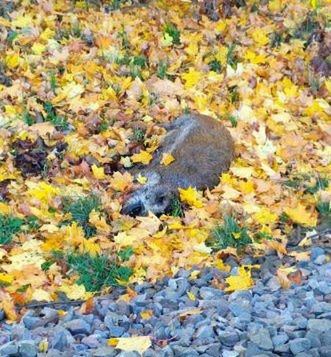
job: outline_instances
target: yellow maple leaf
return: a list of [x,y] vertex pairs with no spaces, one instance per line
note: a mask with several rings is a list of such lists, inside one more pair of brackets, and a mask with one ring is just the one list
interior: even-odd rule
[[79,250],[83,253],[88,253],[93,257],[97,255],[101,252],[101,249],[99,245],[93,241],[93,239],[89,238],[91,239],[83,239],[82,245],[79,246]]
[[163,153],[162,158],[160,163],[163,165],[167,166],[174,161],[175,161],[175,158],[169,153]]
[[115,243],[121,246],[129,246],[133,244],[138,238],[125,232],[119,232],[114,238]]
[[46,49],[45,45],[38,43],[34,43],[31,48],[34,54],[39,55],[41,55],[45,50]]
[[19,56],[17,53],[11,53],[13,54],[8,54],[5,58],[5,64],[6,64],[8,68],[12,69],[16,68],[19,64],[20,57]]
[[256,44],[260,46],[264,46],[268,44],[269,42],[269,38],[266,31],[264,29],[260,28],[255,28],[251,33],[252,38]]
[[136,179],[138,182],[139,183],[143,185],[147,183],[146,182],[148,181],[148,178],[144,176],[143,176],[139,173]]
[[132,183],[132,176],[127,172],[126,172],[123,174],[119,172],[115,172],[110,180],[111,187],[115,190],[117,191],[124,192]]
[[49,347],[49,343],[46,338],[42,340],[41,340],[38,345],[38,348],[39,352],[44,353],[46,353],[47,352]]
[[260,209],[259,212],[255,213],[252,218],[258,223],[261,224],[272,224],[276,222],[278,216],[270,211],[268,208],[264,207]]
[[142,151],[141,151],[137,154],[132,155],[131,159],[133,163],[141,163],[145,165],[149,164],[153,157],[150,153],[144,150]]
[[28,187],[28,192],[27,190],[28,195],[32,198],[36,198],[40,201],[44,203],[49,203],[50,200],[55,196],[60,194],[60,189],[52,185],[42,181],[38,182],[27,181],[26,184]]
[[12,275],[4,273],[0,273],[0,282],[3,284],[10,284],[12,283],[14,278],[13,277]]
[[196,189],[191,187],[184,189],[179,188],[180,197],[181,201],[182,201],[192,206],[199,208],[203,207],[203,205],[200,199],[199,200],[199,195]]
[[202,77],[202,73],[198,71],[191,67],[188,72],[182,74],[181,76],[182,78],[185,82],[185,88],[188,89],[193,87],[201,81]]
[[195,294],[189,291],[187,293],[188,297],[191,301],[195,301],[196,299],[196,298]]
[[251,276],[251,272],[252,266],[240,266],[238,270],[238,275],[234,275],[229,277],[225,279],[227,284],[230,285],[224,290],[227,291],[231,291],[244,290],[249,288],[253,286],[254,282]]
[[106,235],[110,233],[111,229],[111,227],[107,224],[106,219],[97,212],[94,210],[92,210],[89,216],[89,222],[97,228],[97,231],[101,233]]
[[32,296],[32,300],[41,301],[50,301],[52,300],[49,292],[48,292],[41,288],[39,288],[34,290]]
[[144,310],[140,312],[140,315],[143,320],[147,320],[151,318],[152,316],[153,318],[153,310]]
[[112,346],[116,346],[117,349],[120,349],[124,351],[136,351],[140,354],[142,355],[151,345],[151,340],[150,336],[137,336],[133,337],[129,337],[115,338],[117,339],[112,338],[108,340],[108,345]]
[[285,208],[284,212],[286,213],[293,222],[306,226],[312,227],[316,226],[317,222],[317,216],[316,212],[311,213],[306,210],[305,206],[300,203],[299,203],[297,207],[293,208]]
[[92,172],[94,176],[96,179],[100,179],[101,180],[106,178],[105,171],[104,173],[104,169],[103,167],[99,167],[94,164],[92,166]]
[[90,292],[86,292],[84,285],[73,284],[69,284],[63,283],[59,288],[58,290],[65,293],[68,298],[72,300],[85,299],[87,299],[94,295]]
[[325,80],[325,85],[330,95],[331,93],[331,79],[327,80]]

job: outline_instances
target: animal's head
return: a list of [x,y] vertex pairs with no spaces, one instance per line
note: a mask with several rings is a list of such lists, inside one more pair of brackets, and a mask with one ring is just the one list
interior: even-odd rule
[[148,175],[148,183],[131,194],[131,195],[124,205],[122,209],[121,213],[133,216],[142,216],[147,215],[149,211],[150,211],[157,215],[168,211],[171,205],[171,202],[175,194],[175,193],[170,190],[168,186],[160,182],[160,177],[158,174],[154,173]]

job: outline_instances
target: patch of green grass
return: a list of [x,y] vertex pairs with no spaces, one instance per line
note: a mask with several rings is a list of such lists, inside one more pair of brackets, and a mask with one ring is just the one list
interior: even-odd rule
[[110,261],[109,257],[102,255],[93,257],[87,254],[69,254],[66,259],[68,264],[73,271],[79,275],[78,284],[83,284],[86,290],[92,292],[99,291],[103,288],[111,286],[120,286],[122,282],[128,281],[133,272],[131,268],[122,266]]
[[317,176],[313,174],[312,175],[308,174],[305,174],[301,175],[297,175],[290,179],[284,182],[284,185],[290,188],[296,189],[296,190],[300,189],[304,190],[304,193],[315,194],[320,190],[324,190],[329,186],[329,182],[328,178],[322,177]]
[[24,220],[21,219],[17,217],[12,217],[14,216],[0,214],[0,244],[6,244],[10,243],[14,235],[20,232],[23,224],[24,224]]
[[179,201],[178,197],[175,197],[171,200],[170,209],[170,215],[177,217],[183,217],[184,213],[183,214],[183,209],[180,200]]
[[58,130],[64,130],[68,129],[69,125],[69,124],[66,118],[58,115],[57,116],[56,111],[51,102],[45,102],[43,106],[46,113],[45,121],[51,122]]
[[119,38],[121,42],[121,46],[125,49],[128,49],[130,46],[130,44],[127,32],[125,30],[123,25],[121,31],[118,32],[118,38]]
[[324,218],[326,217],[330,217],[330,225],[331,223],[331,201],[320,201],[317,205],[316,207],[318,212],[319,212],[319,215]]
[[100,198],[94,195],[90,196],[84,197],[76,199],[77,200],[64,199],[63,206],[63,211],[66,213],[70,213],[72,217],[72,220],[76,221],[82,227],[87,238],[91,237],[96,234],[96,228],[89,224],[89,217],[90,213],[94,210],[99,212],[101,208],[101,202]]
[[208,63],[209,69],[212,71],[219,73],[222,71],[222,67],[221,63],[217,60],[212,60],[212,61]]
[[145,68],[147,65],[147,60],[145,56],[141,55],[139,56],[134,56],[133,59],[133,64],[142,68]]
[[165,26],[164,31],[164,33],[168,35],[172,38],[172,42],[174,45],[178,45],[181,43],[180,36],[180,32],[175,24],[171,23],[167,23]]
[[232,126],[233,127],[237,127],[238,123],[238,121],[236,117],[232,115],[228,115],[226,119],[229,120]]
[[277,32],[272,32],[269,37],[270,39],[270,46],[271,48],[275,48],[279,47],[284,40],[282,34]]
[[35,123],[35,119],[30,115],[28,111],[24,111],[22,115],[22,120],[29,126],[33,125]]
[[18,34],[18,32],[11,30],[9,30],[7,36],[6,40],[7,40],[8,43],[12,44],[15,39],[17,38]]
[[50,81],[50,86],[53,93],[55,94],[56,90],[57,86],[58,88],[56,77],[54,73],[51,73],[49,81]]
[[232,68],[236,69],[239,61],[235,51],[236,46],[233,42],[228,48],[227,57],[226,55],[227,64],[231,66]]
[[234,104],[235,103],[239,102],[240,98],[239,92],[238,91],[238,87],[236,86],[233,86],[229,87],[229,98],[230,102]]
[[164,79],[168,77],[167,73],[168,69],[168,64],[166,62],[162,61],[161,60],[158,64],[157,73],[157,77],[161,79]]
[[117,253],[118,257],[123,261],[128,261],[130,258],[134,253],[134,251],[132,247],[130,246],[128,246]]
[[248,244],[253,243],[245,227],[240,227],[233,217],[229,216],[225,216],[224,220],[224,224],[216,227],[212,233],[211,239],[207,242],[215,252],[222,249],[226,249],[227,247],[242,248]]
[[132,140],[138,143],[143,143],[145,139],[145,134],[144,130],[143,130],[140,128],[135,128],[132,135]]

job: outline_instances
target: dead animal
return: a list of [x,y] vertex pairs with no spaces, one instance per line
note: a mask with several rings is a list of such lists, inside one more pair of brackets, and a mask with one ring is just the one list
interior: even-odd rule
[[[152,162],[146,167],[136,172],[148,178],[147,183],[135,191],[131,195],[123,206],[122,213],[134,216],[140,216],[145,215],[150,211],[156,214],[168,212],[173,198],[178,194],[178,188],[196,187],[197,189],[214,188],[219,182],[220,173],[228,170],[234,156],[234,143],[229,131],[218,121],[208,116],[190,113],[179,117],[169,124],[165,126],[167,133],[160,147],[154,155]],[[170,153],[175,159],[169,166],[162,165],[160,161],[164,153]]]

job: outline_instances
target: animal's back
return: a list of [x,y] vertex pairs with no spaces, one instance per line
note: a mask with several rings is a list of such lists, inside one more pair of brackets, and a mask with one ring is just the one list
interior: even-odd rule
[[[234,145],[230,134],[226,128],[218,121],[210,117],[198,114],[188,114],[180,117],[170,124],[168,131],[159,154],[152,163],[155,170],[160,174],[162,182],[178,187],[184,187],[192,186],[201,189],[208,187],[212,187],[218,184],[220,174],[228,169],[233,158],[234,154]],[[159,165],[161,155],[166,152],[171,154],[176,159],[168,166]]]

